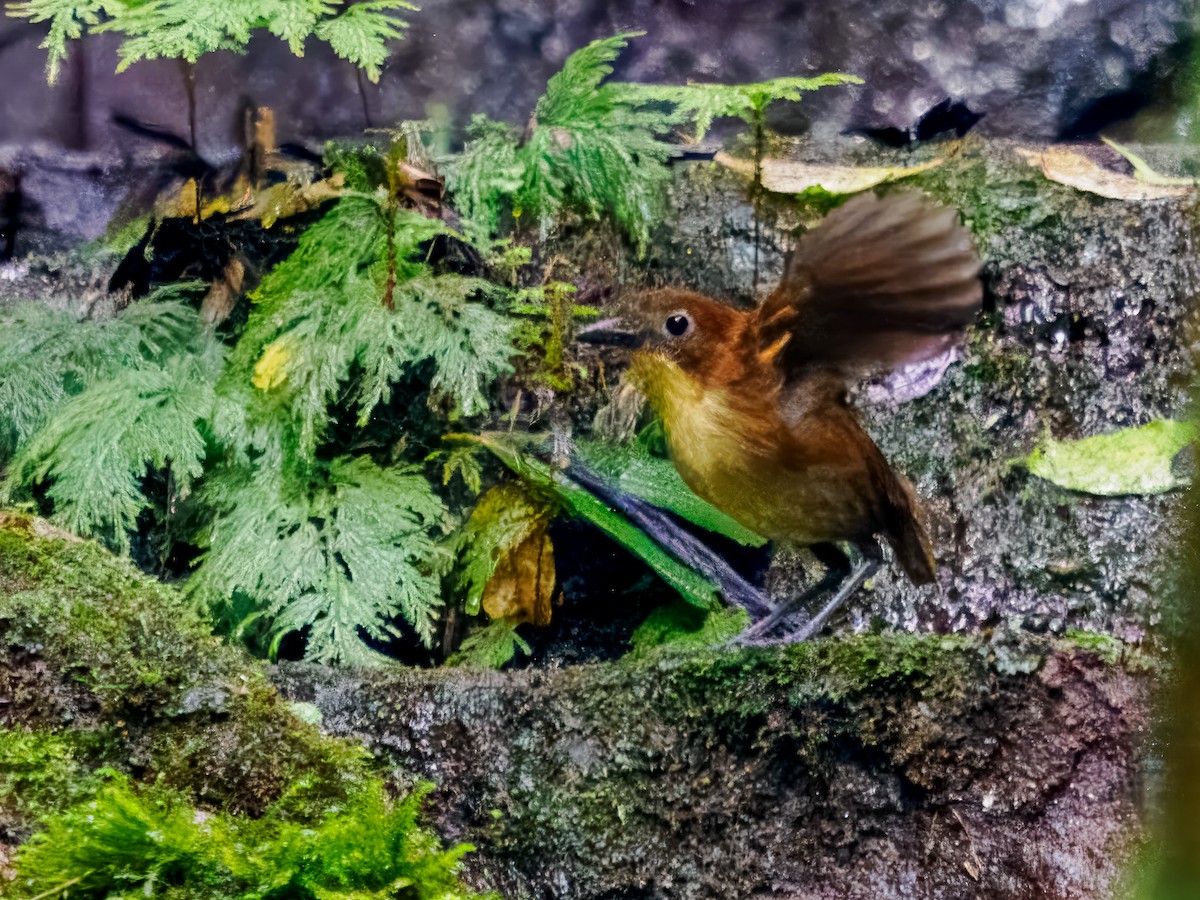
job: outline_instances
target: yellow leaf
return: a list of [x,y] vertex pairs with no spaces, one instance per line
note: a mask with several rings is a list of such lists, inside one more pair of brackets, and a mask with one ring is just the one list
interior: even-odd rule
[[482,607],[492,620],[502,619],[515,624],[528,622],[540,627],[550,624],[552,602],[555,586],[555,570],[553,546],[548,533],[548,520],[541,520],[521,542],[500,558],[492,575],[486,583],[482,598]]
[[273,389],[284,383],[287,378],[287,366],[292,356],[292,352],[284,340],[280,339],[266,346],[261,357],[255,366],[252,384],[259,389],[265,391]]
[[1052,146],[1041,149],[1019,148],[1017,152],[1031,165],[1040,169],[1047,179],[1106,198],[1128,201],[1149,201],[1185,196],[1191,191],[1191,187],[1175,184],[1159,184],[1149,183],[1102,166],[1086,154],[1098,147],[1076,146]]
[[[901,179],[938,166],[944,161],[939,158],[911,166],[867,167],[809,163],[791,160],[767,158],[761,162],[763,188],[778,193],[802,193],[812,188],[820,188],[832,194],[848,194],[860,192],[881,184]],[[716,161],[748,177],[754,177],[754,164],[752,160],[738,158],[720,151],[716,156]]]

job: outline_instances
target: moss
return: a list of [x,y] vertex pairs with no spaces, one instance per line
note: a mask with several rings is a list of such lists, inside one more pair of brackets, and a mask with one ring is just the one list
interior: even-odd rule
[[65,733],[0,729],[0,831],[15,830],[20,824],[62,809],[91,794],[98,786],[97,780],[81,763],[80,757],[86,754],[88,749],[78,737]]
[[[109,766],[182,792],[207,807],[257,815],[271,805],[282,815],[300,821],[309,820],[372,776],[366,753],[352,744],[325,737],[293,714],[265,679],[263,667],[213,637],[208,624],[175,590],[139,575],[128,562],[113,557],[97,545],[60,536],[36,519],[8,514],[0,517],[0,693],[11,701],[5,712],[16,726],[44,736],[69,723],[69,738],[40,737],[12,745],[18,762],[38,751],[59,762],[47,776],[46,796],[60,794],[70,771],[85,779],[98,768]],[[27,828],[33,809],[12,809],[14,828]]]
[[314,826],[300,825],[274,813],[254,821],[243,816],[201,813],[184,794],[157,784],[139,787],[117,775],[87,801],[48,818],[44,828],[21,850],[16,863],[15,896],[36,898],[64,892],[98,900],[127,896],[211,898],[215,900],[268,896],[275,897],[380,900],[401,896],[415,900],[477,897],[458,881],[459,859],[472,848],[464,843],[448,850],[418,821],[427,787],[397,801],[389,797],[381,781],[367,782],[343,804],[328,808]]
[[[618,662],[579,668],[587,687],[560,685],[561,693],[572,697],[570,720],[594,722],[594,737],[570,746],[564,758],[549,752],[536,730],[526,732],[527,741],[511,748],[518,759],[505,794],[506,811],[488,830],[488,841],[508,853],[537,855],[537,848],[577,861],[637,857],[630,836],[654,831],[679,814],[678,804],[710,790],[738,793],[766,772],[782,769],[819,782],[848,748],[889,748],[900,762],[919,755],[940,738],[936,722],[967,706],[972,686],[986,680],[989,650],[974,639],[928,635],[858,635],[799,645],[734,650],[686,645],[633,654]],[[934,784],[942,776],[913,764],[908,775],[917,784]],[[679,624],[664,613],[657,625]],[[683,762],[706,758],[703,766]],[[650,783],[663,785],[647,795]]]

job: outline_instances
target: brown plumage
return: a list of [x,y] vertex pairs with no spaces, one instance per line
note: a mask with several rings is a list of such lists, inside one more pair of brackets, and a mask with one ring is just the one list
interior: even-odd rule
[[693,291],[661,289],[639,297],[635,316],[645,341],[631,362],[631,375],[663,420],[672,458],[684,480],[694,491],[744,525],[773,540],[808,546],[847,541],[861,552],[868,575],[880,558],[877,537],[885,539],[914,585],[935,580],[933,553],[909,482],[893,470],[861,426],[847,399],[847,381],[863,373],[934,357],[958,342],[981,304],[977,256],[955,210],[939,207],[917,192],[879,198],[865,194],[846,203],[800,240],[775,291],[755,310],[739,310]]

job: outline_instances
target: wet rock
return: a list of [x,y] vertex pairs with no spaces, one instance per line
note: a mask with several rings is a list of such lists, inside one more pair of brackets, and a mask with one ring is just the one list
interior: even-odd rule
[[[847,129],[906,131],[946,99],[963,101],[988,134],[1045,138],[1092,133],[1171,91],[1171,79],[1183,66],[1195,26],[1188,0],[944,0],[918,5],[896,0],[861,0],[835,5],[779,0],[719,0],[698,5],[688,0],[644,0],[494,3],[481,0],[453,0],[410,13],[408,39],[396,44],[379,86],[360,87],[353,70],[324,46],[311,42],[302,61],[275,38],[256,38],[245,56],[228,54],[200,61],[197,86],[201,151],[212,156],[234,145],[243,97],[276,107],[283,140],[320,138],[425,115],[427,103],[446,104],[461,123],[478,111],[519,124],[525,122],[547,80],[569,53],[593,39],[631,30],[647,30],[618,65],[618,77],[639,81],[751,81],[832,70],[855,73],[866,80],[863,88],[821,92],[798,107],[778,110],[778,126],[830,138]],[[71,147],[126,148],[131,142],[111,124],[115,112],[186,132],[185,88],[172,61],[143,62],[117,76],[115,35],[100,35],[67,61],[60,87],[46,87],[40,27],[0,18],[0,142],[48,139]]]
[[296,664],[281,666],[273,677],[286,697],[317,705],[327,730],[357,740],[410,777],[435,780],[434,817],[444,834],[477,844],[466,865],[474,878],[516,898],[690,898],[779,896],[817,898],[1088,898],[1111,895],[1140,819],[1135,797],[1142,779],[1138,732],[1144,727],[1145,679],[1080,652],[1040,645],[990,648],[948,638],[862,637],[760,652],[720,653],[498,674],[451,671],[340,672]]

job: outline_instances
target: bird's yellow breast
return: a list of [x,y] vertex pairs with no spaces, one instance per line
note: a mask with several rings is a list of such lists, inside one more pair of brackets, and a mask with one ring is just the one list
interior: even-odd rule
[[[750,410],[722,387],[705,387],[669,359],[657,354],[643,353],[635,355],[629,373],[663,421],[672,460],[686,484],[697,494],[746,527],[773,540],[807,544],[848,537],[863,511],[845,500],[846,478],[857,474],[823,463],[805,465],[802,455],[780,456],[781,434],[790,430],[767,403]],[[786,445],[794,447],[804,439],[792,435]]]

